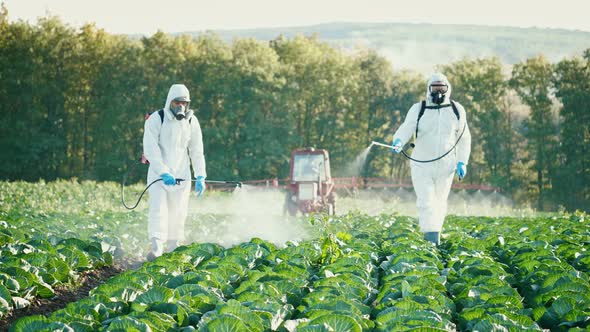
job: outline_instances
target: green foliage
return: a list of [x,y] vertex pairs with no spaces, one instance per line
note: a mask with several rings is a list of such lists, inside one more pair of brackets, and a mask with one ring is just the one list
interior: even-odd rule
[[555,173],[555,182],[560,185],[555,187],[555,191],[558,197],[563,197],[560,201],[567,207],[573,210],[582,206],[584,210],[590,201],[590,190],[588,184],[590,173],[588,166],[590,162],[590,152],[589,148],[590,138],[590,115],[587,111],[590,98],[590,50],[585,50],[583,57],[562,60],[556,65],[554,73],[554,82],[556,89],[556,95],[563,105],[560,115],[562,119],[562,125],[560,138],[561,148],[559,155],[561,162]]
[[57,322],[52,322],[43,316],[39,315],[21,318],[15,325],[11,326],[10,331],[21,331],[25,332],[42,331],[61,331],[68,332],[75,330],[65,324]]
[[530,118],[524,122],[524,135],[528,140],[529,150],[534,153],[534,162],[533,169],[536,174],[536,189],[539,193],[538,202],[538,207],[541,211],[544,207],[546,191],[551,189],[551,179],[548,174],[554,174],[555,170],[556,159],[550,156],[557,154],[557,138],[556,117],[552,109],[551,95],[553,68],[545,57],[539,56],[528,60],[523,63],[516,64],[513,68],[510,83],[520,97],[531,110]]
[[0,233],[6,236],[0,246],[0,317],[12,309],[21,309],[28,306],[36,297],[50,299],[56,295],[53,287],[73,284],[83,271],[94,269],[112,264],[112,258],[109,253],[103,251],[100,243],[70,238],[62,238],[55,236],[49,242],[47,232],[40,230],[49,225],[41,225],[37,228],[23,228],[23,223],[4,212],[0,211],[0,215],[4,220],[0,225]]
[[[412,330],[437,331],[460,330],[537,331],[547,329],[587,328],[590,287],[587,270],[580,257],[589,250],[587,219],[584,213],[531,219],[513,218],[468,218],[450,217],[445,224],[443,243],[437,247],[424,240],[414,219],[392,215],[368,216],[356,212],[340,216],[316,215],[312,217],[317,237],[296,244],[291,242],[278,246],[259,238],[227,248],[212,243],[194,243],[180,248],[140,267],[115,276],[91,291],[89,296],[45,317],[39,316],[25,317],[14,323],[11,330],[140,331],[172,330],[189,331],[371,331]],[[26,306],[34,296],[48,296],[59,278],[66,278],[57,257],[72,263],[72,273],[99,258],[97,245],[84,239],[90,235],[81,232],[80,238],[58,239],[50,235],[16,243],[31,227],[5,216],[23,216],[33,210],[23,209],[22,214],[4,213],[0,233],[12,235],[2,238],[2,250],[24,255],[17,258],[3,259],[2,264],[10,267],[0,274],[0,314]],[[47,225],[36,225],[40,229],[57,227],[61,220],[43,219]],[[93,227],[95,220],[79,219],[79,229]],[[103,218],[113,212],[96,211],[94,215]],[[45,183],[42,187],[49,192],[61,192]],[[51,214],[50,207],[41,205],[45,214]],[[324,246],[326,239],[333,248],[329,250]],[[34,187],[19,188],[34,192]]]
[[[243,37],[228,44],[218,35],[207,33],[194,37],[186,35],[173,36],[160,32],[140,39],[111,35],[91,24],[75,29],[52,17],[41,18],[35,26],[24,22],[9,22],[5,7],[0,12],[0,110],[4,120],[0,126],[0,179],[29,181],[73,178],[96,180],[118,180],[141,151],[144,114],[162,108],[169,85],[183,81],[192,93],[192,106],[202,126],[209,174],[225,179],[286,178],[288,173],[289,152],[295,148],[310,146],[329,149],[334,176],[387,176],[399,181],[409,181],[409,165],[382,149],[369,154],[364,169],[348,169],[349,162],[373,140],[388,141],[410,107],[424,97],[424,79],[415,72],[393,70],[389,61],[372,50],[346,52],[314,37],[297,36],[267,38],[268,42]],[[553,67],[544,57],[524,58],[534,54],[519,43],[516,52],[521,55],[498,58],[468,58],[444,64],[440,67],[449,77],[454,87],[453,98],[465,106],[474,140],[468,180],[472,184],[492,184],[526,201],[537,199],[542,210],[562,205],[569,209],[587,209],[590,203],[588,162],[588,112],[584,112],[588,103],[588,50],[582,58],[565,59]],[[457,34],[457,27],[449,26],[437,31],[436,37],[426,32],[433,27],[394,25],[387,31],[345,25],[336,29],[359,29],[382,44],[391,41],[382,34],[403,32],[403,40],[394,42],[396,51],[412,36],[440,45],[438,37]],[[563,53],[563,40],[579,45],[588,44],[585,33],[570,33],[533,29],[526,36],[549,53],[548,43]],[[522,32],[502,28],[485,37],[486,44],[513,43]],[[521,120],[515,114],[514,92],[533,110]],[[481,32],[460,30],[468,50],[482,38]],[[511,78],[503,74],[503,63],[516,63]],[[130,182],[144,180],[145,168],[130,176]],[[559,108],[554,96],[563,104],[559,120],[552,112]],[[551,84],[538,85],[551,77]]]
[[469,181],[478,182],[487,182],[505,188],[511,188],[510,181],[510,166],[513,161],[514,154],[512,134],[512,130],[508,113],[503,107],[508,91],[508,86],[502,71],[502,64],[497,57],[470,59],[466,59],[442,66],[442,70],[448,77],[453,87],[452,98],[457,101],[465,107],[472,137],[472,155],[470,159]]

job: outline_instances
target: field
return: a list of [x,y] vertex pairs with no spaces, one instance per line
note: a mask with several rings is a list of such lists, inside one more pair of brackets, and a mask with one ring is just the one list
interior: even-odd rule
[[[121,209],[118,184],[62,181],[51,183],[0,183],[0,317],[12,331],[402,331],[542,331],[590,330],[590,225],[584,213],[529,217],[447,217],[441,246],[436,247],[422,239],[414,219],[389,212],[375,215],[352,211],[333,217],[322,215],[298,218],[280,217],[280,197],[266,192],[226,194],[208,191],[206,200],[192,200],[187,229],[187,245],[148,263],[143,261],[147,250],[145,201],[136,212]],[[55,311],[41,310],[45,315],[18,316],[18,312],[59,301],[65,289],[79,289],[85,279],[101,271],[110,271],[87,296]],[[272,212],[259,214],[256,203],[274,207]],[[129,188],[129,197],[134,197],[141,187]]]

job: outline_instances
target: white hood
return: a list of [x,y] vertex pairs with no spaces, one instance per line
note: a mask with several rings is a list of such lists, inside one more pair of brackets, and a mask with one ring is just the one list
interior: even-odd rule
[[435,105],[432,101],[432,100],[429,89],[430,85],[434,82],[442,82],[447,85],[448,85],[448,90],[445,94],[445,98],[442,104],[449,104],[450,102],[450,98],[452,90],[452,87],[450,83],[445,75],[441,73],[433,73],[428,81],[426,88],[426,97],[427,105],[432,106],[430,105]]
[[[187,87],[183,84],[173,84],[170,88],[167,97],[166,102],[163,109],[170,119],[174,116],[170,109],[170,105],[173,100],[180,97],[184,97],[190,101],[190,93]],[[186,114],[186,118],[190,118],[193,112],[187,109]]]

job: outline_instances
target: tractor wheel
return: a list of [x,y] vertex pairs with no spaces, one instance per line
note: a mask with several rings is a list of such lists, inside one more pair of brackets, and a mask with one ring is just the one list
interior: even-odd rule
[[331,215],[335,215],[336,213],[336,201],[337,197],[335,192],[333,190],[328,197],[328,214]]
[[327,205],[328,208],[327,209],[328,215],[335,215],[335,207],[333,203],[331,203]]
[[288,204],[288,211],[289,215],[295,217],[297,215],[298,209],[298,205],[292,202],[291,202],[289,203]]
[[298,209],[298,208],[297,204],[292,201],[289,192],[286,196],[283,210],[283,214],[285,215],[289,214],[291,216],[296,216]]
[[333,203],[326,203],[323,208],[322,211],[324,213],[328,215],[335,215],[335,207]]

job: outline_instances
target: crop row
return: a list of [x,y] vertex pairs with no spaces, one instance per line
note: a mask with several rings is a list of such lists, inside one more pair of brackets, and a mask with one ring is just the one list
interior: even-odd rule
[[[497,279],[502,279],[518,292],[525,309],[524,313],[534,319],[540,327],[553,330],[567,330],[573,328],[586,328],[590,323],[590,288],[586,259],[590,243],[590,231],[585,223],[583,214],[562,217],[526,219],[505,218],[499,219],[470,218],[454,220],[453,224],[456,228],[446,244],[447,250],[451,252],[462,252],[474,251],[488,263],[475,262],[482,275],[488,275],[495,269],[488,265],[490,261],[499,266]],[[474,257],[476,253],[468,253],[468,257]],[[517,300],[513,299],[509,301],[517,305]],[[525,324],[526,320],[514,320]]]
[[[559,234],[551,243],[535,238],[521,227],[526,221],[474,218],[450,219],[442,246],[437,248],[423,239],[413,219],[387,215],[374,217],[351,214],[334,218],[319,216],[310,219],[321,230],[319,238],[298,243],[289,242],[281,248],[257,238],[228,249],[214,244],[194,244],[180,248],[141,267],[111,279],[91,292],[90,296],[46,317],[34,316],[21,319],[12,326],[13,331],[33,331],[44,329],[87,331],[101,330],[178,331],[370,331],[425,329],[434,331],[539,330],[544,327],[558,330],[572,327],[585,328],[590,320],[587,310],[590,291],[586,272],[576,270]],[[570,234],[584,234],[586,225],[569,224]],[[583,241],[577,249],[583,252],[586,245]]]
[[381,272],[380,288],[375,303],[374,311],[377,331],[400,331],[418,329],[427,329],[431,331],[449,331],[455,329],[455,324],[452,320],[455,309],[455,305],[447,295],[445,286],[446,278],[441,272],[443,265],[437,252],[432,245],[424,241],[413,225],[401,223],[389,228],[389,235],[381,245],[386,256],[384,261],[380,265]]
[[[373,327],[370,315],[377,279],[375,264],[379,259],[377,254],[367,254],[369,248],[363,247],[367,239],[355,240],[351,236],[342,235],[352,246],[330,233],[320,239],[289,245],[280,249],[259,239],[225,250],[214,244],[196,244],[184,247],[144,265],[140,270],[127,272],[110,280],[92,291],[89,298],[72,304],[48,317],[36,316],[21,319],[11,328],[16,331],[30,331],[57,325],[78,330],[115,330],[119,329],[158,330],[167,329],[208,331],[224,327],[234,331],[291,330],[315,330],[319,325],[334,328],[351,327],[358,331]],[[379,250],[375,244],[372,249]]]
[[8,219],[6,215],[2,215],[4,220],[0,220],[0,319],[10,311],[26,308],[36,298],[51,298],[55,296],[54,288],[59,285],[73,284],[79,277],[80,273],[112,264],[112,256],[110,252],[105,252],[99,242],[81,240],[74,238],[61,238],[57,236],[48,236],[34,228],[25,229],[17,227],[18,221]]
[[509,271],[508,266],[497,261],[484,251],[479,250],[480,245],[472,238],[464,233],[457,233],[450,237],[444,244],[445,259],[447,263],[448,289],[457,307],[457,315],[460,329],[471,331],[490,331],[501,327],[510,331],[541,331],[540,327],[532,320],[532,310],[524,308],[523,299],[516,289],[512,287],[511,281],[513,277]]

